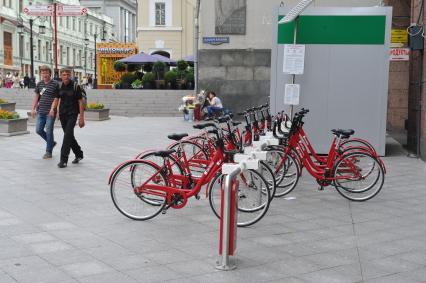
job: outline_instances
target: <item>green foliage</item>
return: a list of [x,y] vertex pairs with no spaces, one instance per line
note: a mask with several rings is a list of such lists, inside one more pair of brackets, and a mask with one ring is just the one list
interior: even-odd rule
[[187,62],[183,60],[180,60],[176,62],[178,71],[186,71],[188,67],[188,63]]
[[114,64],[114,70],[117,72],[124,72],[126,69],[126,65],[124,63],[117,61]]
[[100,109],[104,109],[104,104],[100,103],[88,103],[86,107],[86,109],[94,109],[98,110]]
[[9,102],[3,99],[0,99],[0,104],[7,103]]
[[0,110],[0,119],[5,120],[18,119],[19,117],[19,116],[16,112],[12,112],[4,110]]
[[166,66],[166,64],[164,62],[158,61],[153,65],[152,71],[154,74],[157,80],[161,80],[163,78]]
[[148,82],[152,83],[153,81],[154,83],[155,78],[154,74],[151,72],[147,72],[149,73],[145,73],[142,79],[142,83],[144,84]]
[[113,89],[120,89],[121,85],[122,82],[120,81],[116,81],[118,82],[114,82],[112,86]]
[[138,89],[142,88],[142,80],[138,79],[136,79],[131,85],[133,89]]
[[188,82],[194,82],[194,68],[190,68],[187,72],[185,76],[185,80]]
[[121,78],[122,83],[125,83],[130,84],[137,79],[137,76],[133,73],[124,73]]
[[165,78],[166,82],[169,82],[173,84],[176,82],[177,77],[177,73],[174,71],[169,71],[165,73]]

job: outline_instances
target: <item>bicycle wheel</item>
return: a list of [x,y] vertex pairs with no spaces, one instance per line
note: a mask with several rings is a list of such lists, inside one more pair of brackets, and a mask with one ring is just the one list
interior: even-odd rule
[[[238,218],[237,225],[240,227],[246,227],[254,224],[264,217],[269,208],[270,200],[270,192],[268,183],[262,175],[256,171],[252,170],[248,170],[238,175],[237,180],[239,181],[238,196]],[[209,200],[210,206],[217,217],[220,218],[221,192],[223,183],[225,179],[225,175],[219,174],[214,177],[209,186]]]
[[383,187],[385,174],[380,162],[368,152],[353,152],[346,155],[337,162],[333,171],[334,181],[334,185],[339,193],[346,198],[353,201],[365,201],[371,199],[379,193]]
[[297,160],[292,153],[286,156],[286,161],[282,162],[284,155],[284,149],[275,148],[268,150],[266,162],[268,166],[274,170],[277,185],[276,190],[274,197],[282,197],[286,195],[292,191],[297,185],[300,176],[300,172],[299,164]]
[[136,220],[147,220],[154,217],[160,213],[166,204],[166,195],[161,194],[141,193],[136,191],[136,188],[143,185],[147,181],[155,174],[157,175],[146,184],[151,184],[167,186],[167,180],[163,173],[159,172],[160,168],[149,163],[143,160],[133,160],[122,165],[115,173],[111,181],[110,190],[112,200],[116,208],[124,215],[129,218]]
[[[198,178],[201,177],[207,167],[207,162],[209,158],[207,154],[204,150],[203,147],[196,143],[189,141],[182,141],[181,143],[182,149],[185,153],[187,160],[189,164],[189,169],[192,175],[193,176]],[[179,142],[170,147],[170,149],[178,150]]]
[[273,169],[270,168],[265,161],[260,161],[259,164],[259,169],[256,171],[264,177],[268,184],[268,191],[269,189],[270,193],[271,202],[274,197],[276,192],[276,181]]

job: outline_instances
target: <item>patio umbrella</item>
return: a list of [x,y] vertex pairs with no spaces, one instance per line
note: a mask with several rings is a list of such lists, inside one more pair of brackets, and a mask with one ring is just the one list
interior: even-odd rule
[[187,56],[184,58],[182,59],[187,62],[194,63],[194,55],[191,55]]
[[155,55],[151,55],[159,59],[159,61],[163,62],[172,66],[176,66],[176,61],[167,57],[157,54],[153,54]]
[[136,54],[123,59],[117,60],[120,62],[127,64],[141,64],[154,63],[158,61],[161,61],[161,59],[154,55],[150,55],[143,52]]

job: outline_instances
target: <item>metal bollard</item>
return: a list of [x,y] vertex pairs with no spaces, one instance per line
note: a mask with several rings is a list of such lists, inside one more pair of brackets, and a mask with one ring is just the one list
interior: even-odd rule
[[224,193],[224,213],[222,221],[223,221],[222,249],[222,261],[217,261],[216,269],[224,271],[232,270],[236,268],[235,263],[231,263],[229,257],[230,224],[230,219],[231,199],[232,183],[238,174],[242,172],[242,168],[237,164],[233,166],[232,170],[227,174],[225,178]]

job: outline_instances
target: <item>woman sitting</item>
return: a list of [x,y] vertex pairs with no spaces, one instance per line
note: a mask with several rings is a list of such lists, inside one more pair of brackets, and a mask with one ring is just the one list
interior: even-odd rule
[[207,96],[207,100],[209,105],[207,107],[208,113],[208,117],[211,118],[215,116],[217,114],[221,114],[223,110],[223,106],[221,100],[216,96],[215,92],[211,91],[210,91]]

